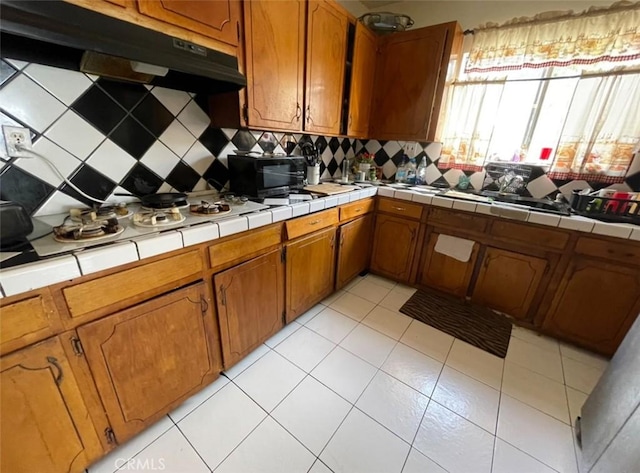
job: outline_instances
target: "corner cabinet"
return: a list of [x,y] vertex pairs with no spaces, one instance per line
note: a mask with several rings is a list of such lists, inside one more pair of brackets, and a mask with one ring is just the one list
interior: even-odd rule
[[204,283],[198,283],[151,300],[92,323],[79,327],[77,331],[100,396],[116,438],[119,443],[131,437],[157,420],[190,396],[217,378],[221,370],[216,323],[211,298],[207,297]]
[[214,275],[214,282],[218,314],[221,330],[223,354],[226,368],[230,367],[283,327],[284,303],[284,283],[282,254],[281,250],[275,250]]
[[104,453],[81,393],[81,388],[77,382],[59,338],[55,337],[0,358],[0,405],[4,406],[0,420],[0,471],[12,472],[81,472],[94,460]]
[[457,57],[460,53],[462,42],[462,31],[458,22],[451,22],[385,36],[379,39],[380,52],[377,59],[374,100],[372,108],[375,112],[370,124],[370,135],[382,140],[401,140],[434,141],[449,62],[452,57]]
[[375,74],[377,49],[377,36],[361,23],[357,22],[355,28],[355,36],[353,60],[353,68],[351,78],[351,85],[347,131],[347,136],[358,138],[368,138],[370,116]]
[[325,0],[310,0],[308,4],[307,29],[306,80],[305,101],[306,99],[304,130],[310,132],[335,135],[340,133],[346,53],[347,49],[348,17],[332,2]]
[[370,268],[372,272],[385,276],[397,281],[406,282],[410,280],[412,264],[417,245],[418,233],[420,226],[419,222],[400,217],[378,214],[376,218],[372,256]]
[[640,268],[605,262],[595,258],[585,257],[574,257],[565,272],[542,327],[547,331],[609,356],[614,353],[640,311]]
[[173,0],[137,0],[138,10],[142,14],[156,19],[206,36],[236,47],[239,43],[239,24],[241,17],[241,6],[239,0],[203,0],[195,1]]

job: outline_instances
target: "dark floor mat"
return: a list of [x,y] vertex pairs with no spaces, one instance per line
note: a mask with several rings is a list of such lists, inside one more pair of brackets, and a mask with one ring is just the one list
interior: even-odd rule
[[401,307],[400,312],[497,356],[504,358],[507,352],[512,328],[512,324],[508,319],[485,308],[472,305],[462,299],[433,291],[419,290]]

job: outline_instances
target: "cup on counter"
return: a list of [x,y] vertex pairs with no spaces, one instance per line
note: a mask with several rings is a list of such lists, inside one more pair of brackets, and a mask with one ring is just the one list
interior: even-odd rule
[[309,185],[315,185],[319,184],[320,176],[320,167],[321,166],[318,165],[314,166],[307,166],[307,180]]

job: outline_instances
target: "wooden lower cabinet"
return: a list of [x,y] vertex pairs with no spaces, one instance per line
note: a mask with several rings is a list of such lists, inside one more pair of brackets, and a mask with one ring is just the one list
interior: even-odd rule
[[229,368],[283,327],[284,297],[284,288],[283,265],[280,250],[276,250],[214,275],[214,282],[217,307],[221,330],[222,348],[225,368]]
[[418,276],[418,283],[422,285],[430,287],[459,296],[463,297],[467,294],[478,254],[479,244],[475,242],[470,258],[466,263],[435,251],[435,247],[440,233],[432,232],[429,236],[425,246]]
[[344,287],[349,281],[368,268],[370,256],[371,245],[373,230],[373,215],[369,214],[345,224],[341,225],[339,229],[339,242],[336,275],[336,290]]
[[472,302],[492,308],[517,318],[523,319],[528,318],[529,310],[542,278],[548,266],[547,260],[532,256],[490,247],[486,251],[483,263],[476,282],[472,297]]
[[3,408],[0,420],[0,471],[17,473],[46,472],[80,472],[103,453],[102,447],[81,394],[81,387],[75,378],[58,336],[0,358],[0,404]]
[[301,315],[307,310],[333,292],[335,279],[335,251],[336,227],[330,227],[289,243],[285,246],[286,250],[286,319],[287,323]]
[[550,333],[572,341],[606,355],[612,356],[640,311],[640,268],[627,266],[616,263],[609,263],[593,258],[576,256],[568,267],[557,290],[549,312],[543,323],[543,328]]
[[379,214],[376,220],[373,247],[370,268],[375,273],[388,277],[397,281],[408,281],[410,277],[412,264],[416,248],[419,228],[419,222],[397,217]]
[[99,393],[117,441],[121,443],[156,421],[187,398],[217,378],[222,368],[219,354],[216,319],[212,313],[213,304],[206,294],[203,282],[173,292],[80,327],[77,330]]

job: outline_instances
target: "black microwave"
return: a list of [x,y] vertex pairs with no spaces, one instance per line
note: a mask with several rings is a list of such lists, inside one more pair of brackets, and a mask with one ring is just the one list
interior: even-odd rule
[[228,160],[230,190],[235,193],[260,198],[283,195],[287,195],[292,189],[303,189],[306,167],[306,159],[300,156],[285,157],[263,156],[253,157],[249,156],[229,155]]

